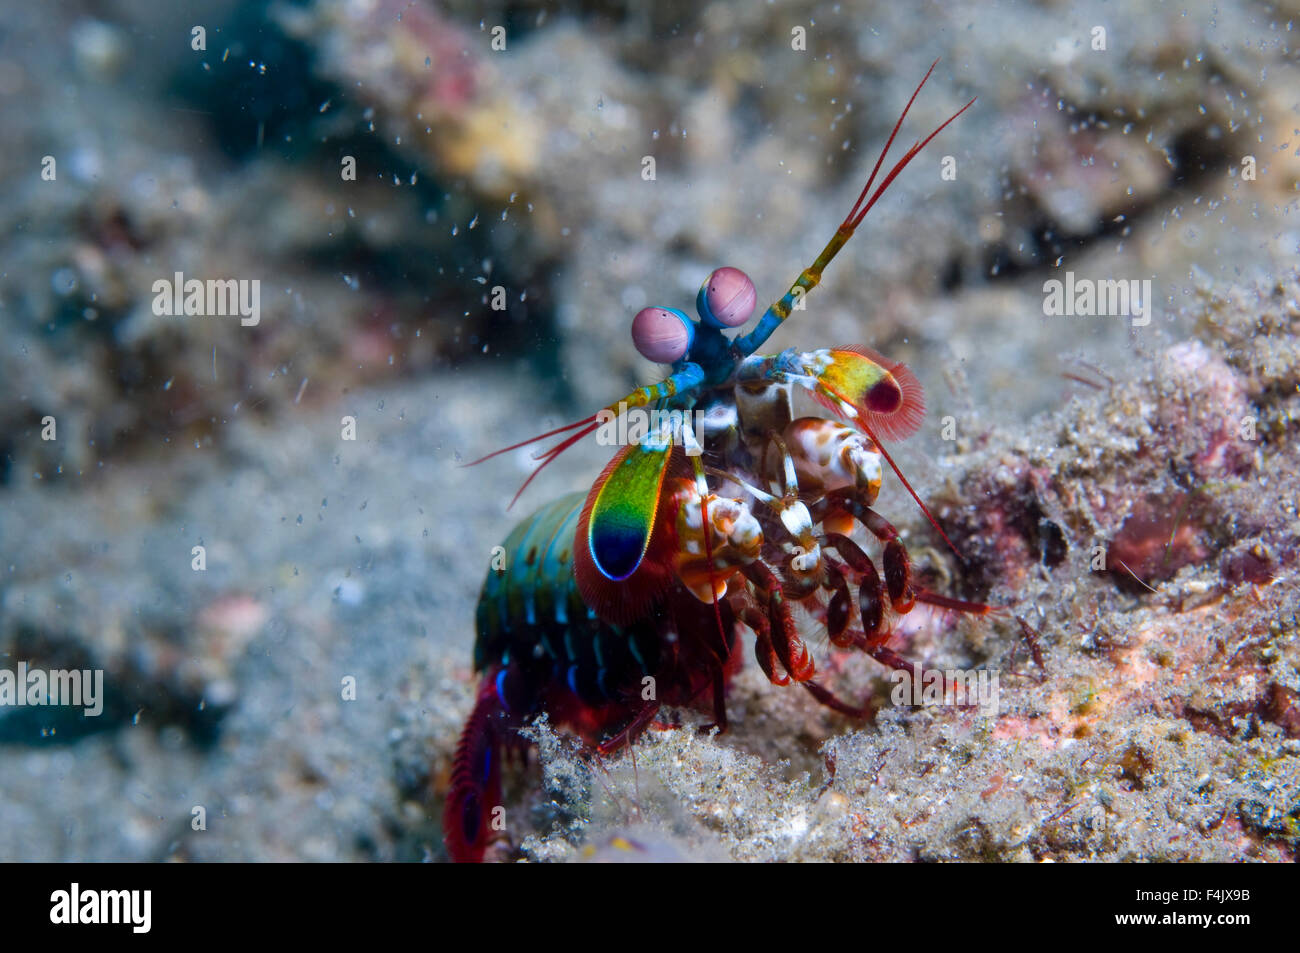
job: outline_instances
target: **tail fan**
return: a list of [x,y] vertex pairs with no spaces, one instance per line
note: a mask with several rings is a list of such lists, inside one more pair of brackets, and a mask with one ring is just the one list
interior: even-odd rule
[[457,862],[481,863],[489,838],[492,813],[501,800],[500,761],[502,752],[500,716],[501,706],[496,693],[494,672],[489,671],[482,680],[474,708],[464,728],[458,745],[453,768],[451,788],[444,807],[443,824],[445,843],[452,859]]

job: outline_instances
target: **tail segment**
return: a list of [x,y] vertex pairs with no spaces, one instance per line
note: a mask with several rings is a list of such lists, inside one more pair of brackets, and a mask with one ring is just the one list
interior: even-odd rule
[[500,762],[502,751],[501,708],[495,687],[495,673],[490,669],[482,679],[475,706],[463,730],[458,746],[452,774],[451,788],[445,804],[443,822],[445,844],[455,862],[481,862],[491,833],[490,824],[493,808],[501,803]]

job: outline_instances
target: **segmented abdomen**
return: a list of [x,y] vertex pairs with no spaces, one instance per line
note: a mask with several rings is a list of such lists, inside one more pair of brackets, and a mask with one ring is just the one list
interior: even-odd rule
[[662,645],[653,617],[620,627],[601,621],[584,603],[572,572],[575,533],[585,496],[582,492],[565,495],[540,509],[517,525],[504,542],[504,557],[495,559],[485,581],[476,611],[477,634],[474,657],[476,671],[497,670],[495,688],[505,713],[515,720],[564,700],[555,696],[569,693],[585,706],[627,702],[637,698],[643,676],[657,673]]

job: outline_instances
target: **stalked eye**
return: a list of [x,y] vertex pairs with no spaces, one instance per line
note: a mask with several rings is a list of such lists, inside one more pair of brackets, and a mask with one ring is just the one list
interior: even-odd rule
[[693,343],[695,326],[686,315],[677,310],[657,307],[647,307],[638,312],[632,321],[632,336],[635,347],[642,356],[653,362],[664,364],[673,364],[685,356]]
[[714,271],[701,287],[697,300],[697,309],[705,322],[717,328],[734,328],[743,325],[753,313],[756,303],[756,290],[750,278],[741,270],[731,267],[723,267]]

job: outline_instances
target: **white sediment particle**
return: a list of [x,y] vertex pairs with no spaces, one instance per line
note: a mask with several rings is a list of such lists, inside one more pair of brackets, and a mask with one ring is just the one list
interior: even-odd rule
[[788,839],[799,839],[808,831],[808,823],[805,809],[801,807],[792,814],[783,826],[780,833]]

